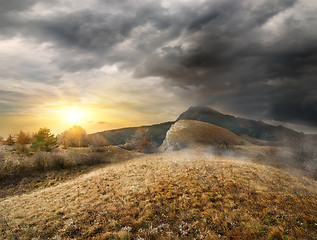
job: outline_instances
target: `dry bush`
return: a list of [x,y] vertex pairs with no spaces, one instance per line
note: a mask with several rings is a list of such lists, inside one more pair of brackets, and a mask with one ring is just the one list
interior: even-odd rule
[[79,160],[78,158],[78,164],[81,165],[85,165],[90,166],[99,164],[104,163],[109,163],[109,160],[101,153],[97,153],[91,152],[93,153],[86,154],[81,156]]
[[29,134],[22,131],[21,130],[19,134],[17,134],[17,141],[16,143],[21,145],[30,144],[32,141],[31,136]]
[[34,153],[33,158],[32,156],[33,162],[33,168],[38,171],[41,172],[43,172],[48,169],[48,164],[50,157],[50,153],[41,151]]
[[265,148],[264,152],[265,156],[266,156],[270,159],[276,159],[276,158],[278,155],[278,148],[274,146],[268,146],[270,147]]
[[6,145],[7,145],[11,146],[15,144],[15,142],[13,136],[10,134],[7,139],[3,142],[5,146]]
[[66,155],[62,153],[58,152],[52,152],[50,158],[49,165],[51,169],[59,170],[60,169],[64,169],[68,168],[72,166],[71,162],[68,160]]
[[49,153],[50,152],[36,152],[33,156],[33,168],[38,171],[41,172],[52,170],[56,170],[69,168],[75,165],[68,159],[67,155],[57,151]]
[[135,150],[139,152],[146,153],[152,153],[156,152],[157,148],[157,145],[153,139],[151,135],[148,131],[148,129],[140,129],[138,130],[137,130],[131,140],[124,145],[125,148],[129,150]]
[[0,150],[0,164],[2,164],[5,160],[5,153],[1,148]]
[[20,144],[16,146],[16,150],[15,153],[21,155],[30,156],[31,154],[31,152],[29,148],[25,145],[20,145]]
[[22,161],[18,159],[13,156],[8,157],[3,151],[0,151],[0,181],[3,182],[11,182],[19,178],[28,174],[28,166]]
[[97,152],[102,152],[103,150],[102,146],[103,147],[109,145],[109,143],[106,139],[105,137],[104,137],[100,134],[94,134],[96,135],[92,136],[91,141],[91,145],[92,151]]
[[232,149],[233,147],[233,145],[228,142],[225,141],[216,145],[216,153],[220,154],[220,155]]
[[314,145],[306,140],[304,137],[292,137],[294,138],[289,138],[287,142],[287,145],[291,152],[293,157],[293,159],[297,167],[301,168],[305,170],[309,169],[305,169],[305,165],[310,164],[310,163],[317,164],[317,152]]

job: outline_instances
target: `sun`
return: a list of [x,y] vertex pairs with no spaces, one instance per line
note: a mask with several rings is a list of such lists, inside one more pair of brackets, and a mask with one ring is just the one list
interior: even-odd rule
[[83,116],[83,112],[79,109],[75,108],[72,108],[65,111],[65,117],[67,121],[73,124],[77,123],[81,120]]

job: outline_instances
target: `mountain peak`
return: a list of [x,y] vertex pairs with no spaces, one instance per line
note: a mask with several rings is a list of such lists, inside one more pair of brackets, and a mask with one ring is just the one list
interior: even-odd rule
[[208,115],[209,117],[214,116],[223,116],[223,114],[209,107],[203,106],[191,106],[183,113],[178,117],[177,121],[183,119],[190,119],[194,118],[193,120],[197,119],[196,118],[200,119],[201,116],[205,116]]
[[201,112],[219,114],[223,114],[217,111],[212,108],[204,106],[191,106],[191,108],[190,106],[186,112],[193,112],[193,111],[197,112]]

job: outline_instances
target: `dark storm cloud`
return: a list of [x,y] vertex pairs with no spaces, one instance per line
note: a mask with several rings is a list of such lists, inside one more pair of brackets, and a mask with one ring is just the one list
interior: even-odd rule
[[4,0],[0,0],[0,7],[1,5],[0,12],[2,13],[6,13],[9,11],[20,11],[25,10],[29,8],[35,4],[35,3],[39,1],[40,0],[22,0],[24,1],[18,0],[9,0],[11,1]]
[[[309,28],[302,30],[291,16],[285,20],[287,27],[278,39],[264,45],[261,39],[265,37],[261,27],[275,16],[293,6],[296,1],[267,1],[251,11],[248,7],[236,1],[225,1],[207,9],[208,14],[203,14],[192,20],[186,30],[188,36],[193,35],[190,42],[194,46],[188,50],[181,45],[163,49],[164,55],[148,58],[143,66],[139,67],[136,73],[136,77],[153,76],[160,76],[170,80],[171,84],[185,87],[192,86],[201,86],[199,92],[194,94],[200,104],[219,104],[230,110],[259,118],[271,118],[282,121],[300,122],[317,126],[317,118],[316,97],[309,97],[317,90],[317,83],[316,79],[317,67],[316,36],[311,36],[309,31],[313,31],[313,27],[309,27],[310,22],[301,22]],[[287,78],[293,79],[291,84],[287,82],[283,82],[282,86],[275,83]],[[289,90],[295,90],[297,94],[289,94]],[[199,34],[198,38],[193,34]]]
[[[168,1],[164,3],[159,1],[91,1],[91,8],[71,11],[57,11],[46,15],[36,16],[20,14],[13,16],[12,12],[29,10],[37,1],[1,1],[3,16],[0,25],[2,38],[22,35],[33,39],[39,43],[50,43],[57,54],[51,62],[59,67],[61,73],[87,71],[107,65],[115,64],[122,70],[131,71],[136,79],[155,76],[163,78],[165,87],[170,88],[176,86],[187,90],[187,98],[190,93],[194,104],[219,105],[226,109],[252,117],[301,122],[317,126],[316,93],[317,53],[316,14],[309,7],[309,1],[283,0],[265,0],[252,1],[220,0],[181,2]],[[274,22],[274,18],[281,19]]]

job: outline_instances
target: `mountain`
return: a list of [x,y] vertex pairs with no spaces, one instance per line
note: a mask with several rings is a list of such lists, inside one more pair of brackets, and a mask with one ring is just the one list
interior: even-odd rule
[[193,147],[203,145],[226,146],[232,145],[236,145],[247,144],[242,138],[231,132],[226,129],[219,127],[215,125],[199,121],[191,120],[180,120],[173,124],[167,132],[165,139],[160,147],[160,151],[173,151],[178,150],[189,147]]
[[186,111],[180,115],[176,121],[183,120],[195,120],[210,123],[219,126],[228,130],[236,134],[249,140],[258,139],[268,141],[282,141],[288,138],[297,137],[303,136],[303,134],[297,132],[291,129],[281,126],[275,126],[259,121],[252,120],[233,116],[229,115],[223,114],[211,108],[207,107],[195,106],[197,107],[191,107]]
[[[221,113],[209,107],[195,106],[197,107],[191,107],[179,116],[176,121],[183,120],[194,120],[209,123],[226,129],[241,137],[254,144],[261,145],[269,145],[276,142],[285,140],[289,138],[300,138],[306,135],[282,126],[275,126],[259,121],[232,116]],[[133,127],[111,130],[100,132],[95,134],[100,134],[112,145],[121,145],[125,144],[135,137],[138,132],[147,131],[147,136],[150,136],[153,142],[158,146],[162,144],[168,130],[175,121],[171,121],[147,126]]]

